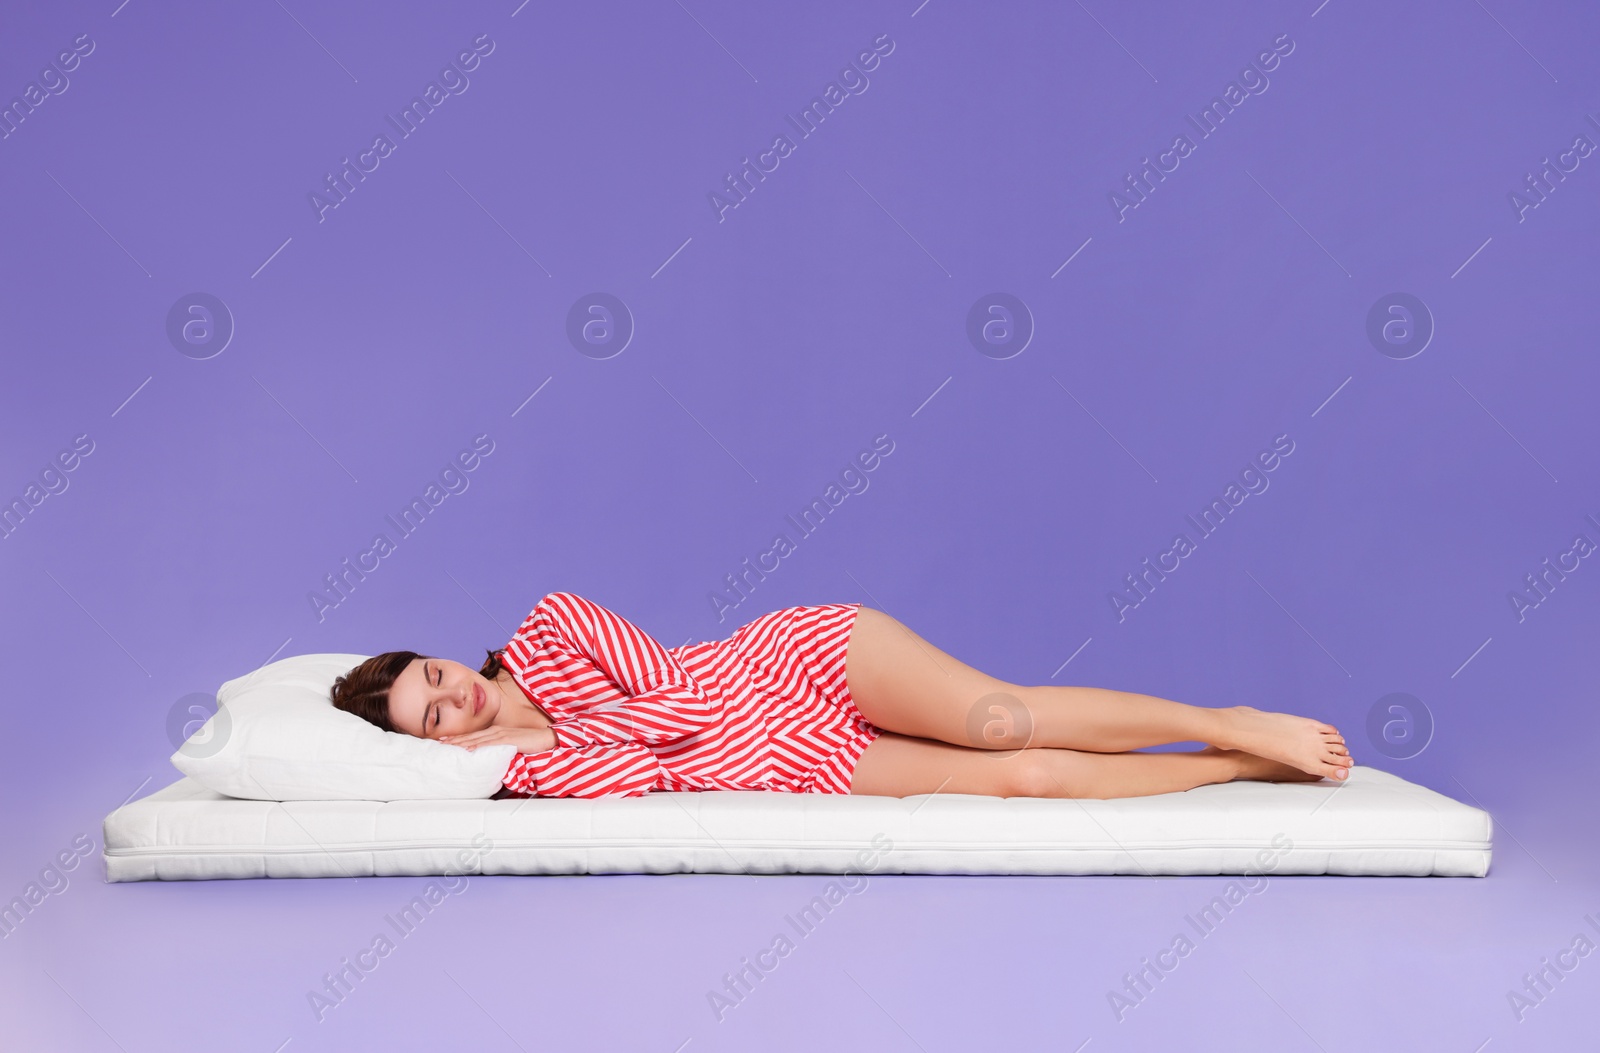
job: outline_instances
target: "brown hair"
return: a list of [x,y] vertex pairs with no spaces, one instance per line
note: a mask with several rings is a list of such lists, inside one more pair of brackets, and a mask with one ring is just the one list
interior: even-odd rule
[[[416,659],[436,657],[407,650],[387,652],[368,659],[335,680],[331,692],[331,701],[336,708],[360,717],[386,731],[399,732],[389,714],[389,692],[395,679]],[[502,668],[501,657],[504,651],[489,651],[479,673],[492,681]]]

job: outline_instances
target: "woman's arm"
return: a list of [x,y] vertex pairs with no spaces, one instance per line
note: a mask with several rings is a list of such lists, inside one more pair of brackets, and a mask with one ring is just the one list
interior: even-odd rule
[[456,736],[442,736],[440,741],[472,750],[484,746],[510,742],[520,751],[514,755],[502,781],[504,788],[513,792],[551,797],[595,797],[609,795],[637,796],[657,788],[661,770],[654,754],[642,745],[627,743],[608,743],[580,746],[560,746],[551,727],[519,728],[497,725]]
[[514,755],[502,784],[511,791],[547,797],[637,796],[658,788],[661,771],[656,757],[646,746],[630,743],[606,743],[579,747],[560,747],[540,753]]
[[533,610],[504,651],[504,665],[536,695],[566,690],[598,696],[600,700],[581,711],[555,720],[552,725],[561,747],[609,743],[670,744],[704,731],[721,720],[721,699],[710,696],[686,669],[644,630],[604,607],[574,594],[558,592],[546,596]]

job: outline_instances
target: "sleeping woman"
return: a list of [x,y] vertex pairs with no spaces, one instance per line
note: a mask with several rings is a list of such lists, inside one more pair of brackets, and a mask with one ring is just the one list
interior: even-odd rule
[[[1122,798],[1173,792],[1232,780],[1287,781],[1345,780],[1354,761],[1337,729],[1314,719],[1247,707],[1207,708],[1106,688],[1014,685],[962,664],[881,611],[855,604],[789,607],[754,619],[724,640],[666,648],[629,621],[579,594],[556,592],[541,599],[503,649],[491,651],[480,669],[407,650],[376,655],[335,681],[332,703],[383,728],[466,748],[508,743],[518,748],[503,779],[502,795],[595,797],[665,791],[732,789],[904,797],[939,792],[1007,797]],[[1184,741],[1208,744],[1195,751],[1140,752],[1141,748]]]

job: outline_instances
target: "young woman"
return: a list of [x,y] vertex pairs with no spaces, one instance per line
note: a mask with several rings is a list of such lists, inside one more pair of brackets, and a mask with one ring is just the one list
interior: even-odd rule
[[[481,670],[408,650],[375,655],[334,683],[332,703],[383,728],[465,747],[510,743],[518,749],[504,777],[504,793],[567,796],[637,795],[654,790],[757,789],[902,797],[939,792],[1000,796],[1111,798],[1160,794],[1238,779],[1277,781],[1344,780],[1354,762],[1338,729],[1313,719],[1240,706],[1214,709],[1097,687],[1015,686],[960,663],[881,611],[854,604],[791,607],[756,618],[723,640],[667,649],[634,624],[582,596],[558,591],[541,599],[503,650],[491,651]],[[1149,746],[1192,741],[1210,744],[1195,752],[1133,752]]]

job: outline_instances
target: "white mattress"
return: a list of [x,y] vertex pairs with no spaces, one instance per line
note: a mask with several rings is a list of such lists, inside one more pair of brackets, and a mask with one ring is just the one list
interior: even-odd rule
[[267,802],[225,798],[185,778],[110,813],[103,826],[108,881],[445,874],[722,873],[1134,874],[1292,874],[1485,876],[1489,869],[1492,823],[1489,813],[1377,769],[1356,766],[1347,783],[1275,784],[1241,781],[1154,796],[1108,800],[1033,799],[941,794],[904,798],[749,791],[657,792],[636,798]]

